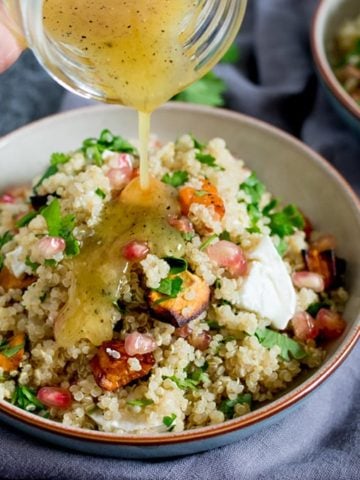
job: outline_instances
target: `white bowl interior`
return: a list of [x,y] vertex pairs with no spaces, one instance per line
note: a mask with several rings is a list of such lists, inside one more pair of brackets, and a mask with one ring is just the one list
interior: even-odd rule
[[347,94],[337,79],[331,67],[331,52],[333,43],[339,29],[345,21],[354,19],[360,15],[360,4],[359,0],[322,0],[319,9],[314,28],[314,38],[317,52],[323,68],[326,72],[332,85],[342,97],[352,104],[353,108],[358,109],[360,114],[360,108],[350,95]]
[[[267,185],[269,190],[284,201],[297,204],[312,221],[318,230],[334,234],[339,242],[339,254],[348,261],[347,287],[351,296],[346,309],[345,316],[348,322],[347,332],[329,348],[328,362],[340,344],[345,344],[359,324],[360,298],[360,257],[359,253],[360,223],[359,208],[355,196],[337,173],[318,156],[299,142],[274,128],[245,116],[225,111],[178,104],[170,104],[155,112],[151,130],[163,140],[173,140],[185,132],[190,132],[203,141],[216,137],[224,138],[232,152],[247,163]],[[102,129],[107,128],[127,138],[136,138],[137,126],[136,114],[130,110],[118,107],[98,106],[66,113],[36,123],[0,140],[0,193],[9,186],[27,182],[43,171],[48,162],[51,153],[61,151],[65,152],[79,148],[83,139],[91,136],[97,136]]]

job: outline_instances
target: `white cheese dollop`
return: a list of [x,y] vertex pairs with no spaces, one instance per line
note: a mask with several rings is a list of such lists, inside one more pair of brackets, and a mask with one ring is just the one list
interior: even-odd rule
[[296,294],[290,276],[282,259],[269,236],[264,236],[253,250],[249,252],[247,257],[249,261],[249,272],[238,292],[237,299],[238,297],[237,305],[244,309],[253,312],[270,321],[272,326],[279,330],[286,328],[289,321],[294,315],[296,310]]

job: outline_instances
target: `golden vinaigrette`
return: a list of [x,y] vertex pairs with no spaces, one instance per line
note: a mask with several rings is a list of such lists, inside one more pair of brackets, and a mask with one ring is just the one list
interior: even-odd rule
[[[74,63],[74,69],[81,70],[85,82],[92,85],[94,90],[102,96],[104,101],[121,104],[135,108],[139,113],[139,125],[141,162],[140,175],[142,188],[149,188],[149,181],[147,155],[150,126],[150,115],[153,110],[168,100],[196,78],[195,61],[184,49],[184,40],[196,21],[201,2],[193,0],[115,0],[104,2],[96,0],[45,0],[43,8],[44,26],[48,38],[57,43],[58,47],[67,58]],[[76,75],[81,76],[77,70]]]

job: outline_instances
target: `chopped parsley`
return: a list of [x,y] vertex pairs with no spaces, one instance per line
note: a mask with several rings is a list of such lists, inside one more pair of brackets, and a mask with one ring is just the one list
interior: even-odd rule
[[192,135],[190,135],[192,140],[193,140],[193,144],[195,149],[197,149],[201,151],[205,148],[205,144],[202,143],[198,140]]
[[247,205],[247,209],[250,219],[250,223],[251,223],[250,227],[246,228],[249,233],[260,233],[260,229],[257,225],[258,220],[261,218],[261,214],[259,209],[257,205],[253,204],[249,204]]
[[10,358],[14,356],[21,351],[24,347],[24,343],[18,345],[12,346],[11,347],[8,341],[9,340],[3,340],[0,344],[0,353],[5,356],[5,357]]
[[197,151],[195,155],[196,160],[198,160],[201,164],[206,165],[210,167],[219,169],[224,172],[224,168],[219,166],[216,162],[216,159],[213,155],[204,153],[200,151]]
[[174,413],[169,416],[167,416],[163,417],[163,424],[168,428],[166,429],[170,432],[173,431],[176,425],[176,421],[177,415]]
[[27,226],[38,214],[39,213],[35,211],[31,211],[19,219],[16,223],[16,227],[21,228]]
[[[0,250],[6,244],[11,241],[14,237],[9,231],[7,231],[1,236],[0,237]],[[4,265],[5,257],[4,255],[0,253],[0,271],[1,271]]]
[[106,198],[106,194],[105,193],[102,189],[98,188],[95,190],[95,194],[99,196],[101,199],[105,199]]
[[320,309],[324,308],[326,309],[330,309],[331,305],[327,302],[316,302],[309,305],[309,306],[306,311],[313,317],[315,318]]
[[185,259],[174,257],[165,257],[164,259],[168,264],[170,266],[170,270],[169,274],[172,275],[176,275],[185,271],[188,269],[188,263]]
[[75,216],[71,214],[64,216],[61,215],[60,203],[58,199],[54,199],[51,203],[41,211],[41,215],[45,218],[48,228],[49,236],[62,237],[66,243],[66,255],[73,256],[79,254],[80,250],[79,242],[76,239],[72,233],[75,226]]
[[36,271],[40,265],[39,263],[33,262],[30,259],[30,257],[26,257],[25,264],[27,266],[34,272],[36,272]]
[[281,211],[269,214],[270,222],[270,227],[272,235],[278,235],[280,238],[284,238],[286,236],[291,235],[298,229],[302,230],[304,228],[305,224],[303,216],[296,206],[292,204],[289,204]]
[[213,72],[208,72],[206,75],[196,82],[191,85],[183,91],[176,95],[173,99],[179,101],[207,105],[216,107],[225,105],[223,96],[226,90],[226,83]]
[[168,377],[164,377],[164,379],[169,379],[174,382],[177,386],[179,388],[183,390],[195,390],[197,387],[198,382],[194,379],[188,378],[183,379],[175,376],[170,376]]
[[263,329],[256,329],[255,335],[263,346],[270,349],[274,346],[278,346],[281,350],[280,355],[285,361],[290,361],[290,356],[297,360],[303,359],[307,355],[304,349],[299,343],[285,335],[267,328]]
[[157,289],[153,289],[156,291],[170,298],[176,298],[177,296],[180,292],[182,288],[183,282],[182,278],[178,276],[174,277],[168,277],[164,279],[161,280],[160,285]]
[[214,240],[218,238],[218,235],[216,234],[214,234],[209,237],[200,245],[199,250],[202,251],[206,249],[209,245],[213,243]]
[[166,184],[170,185],[176,188],[183,185],[188,181],[189,177],[188,172],[184,171],[176,171],[171,174],[167,173],[162,177],[161,181]]
[[190,241],[194,238],[195,234],[194,232],[182,232],[181,234],[184,240],[186,241]]
[[221,232],[220,236],[219,234],[219,239],[222,240],[230,241],[231,240],[229,232],[225,230],[226,231]]
[[280,237],[279,242],[276,247],[277,250],[280,256],[284,256],[288,248],[288,244],[285,239],[281,238]]
[[150,405],[154,403],[153,400],[147,399],[143,398],[145,399],[130,400],[126,402],[128,404],[126,405],[134,406],[145,407]]
[[126,140],[120,136],[116,136],[111,133],[109,129],[104,129],[100,134],[99,138],[89,138],[84,140],[81,149],[87,160],[92,161],[95,165],[100,166],[103,164],[103,160],[102,156],[103,152],[107,150],[115,152],[127,153],[132,154],[137,154],[136,148]]
[[212,330],[220,330],[221,328],[219,324],[215,321],[211,320],[208,320],[207,323],[211,331]]
[[235,406],[239,404],[248,404],[251,409],[252,400],[252,396],[249,392],[244,394],[239,394],[235,399],[231,400],[230,399],[222,401],[219,407],[219,410],[222,411],[227,419],[232,419],[234,415],[235,411]]
[[263,194],[265,193],[266,189],[265,185],[258,179],[255,173],[252,173],[240,186],[240,190],[244,191],[250,198],[252,204],[257,205],[260,203]]
[[60,164],[65,164],[70,161],[71,158],[70,155],[69,155],[62,153],[53,153],[51,156],[50,160],[50,164],[53,166],[56,166]]
[[208,374],[206,372],[208,365],[206,362],[203,367],[197,367],[192,370],[187,371],[187,377],[183,379],[176,376],[162,377],[165,379],[167,378],[174,382],[177,386],[179,388],[183,390],[196,390],[199,384],[209,380]]
[[57,165],[50,165],[40,179],[36,185],[34,186],[33,191],[36,195],[38,189],[46,179],[54,175],[58,172],[58,168]]
[[36,392],[32,389],[26,386],[22,385],[18,385],[16,388],[11,400],[11,403],[19,407],[24,410],[33,412],[36,411],[45,411],[45,406],[40,402],[36,396]]

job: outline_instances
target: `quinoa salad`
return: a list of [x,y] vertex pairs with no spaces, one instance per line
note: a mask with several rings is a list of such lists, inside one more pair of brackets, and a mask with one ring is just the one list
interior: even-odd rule
[[333,63],[336,76],[344,88],[360,106],[360,12],[359,16],[354,19],[345,21],[338,32],[335,40],[334,57]]
[[270,194],[258,176],[231,154],[223,140],[216,138],[205,144],[189,134],[165,145],[153,137],[150,146],[151,183],[148,192],[139,187],[139,161],[136,147],[105,129],[99,137],[86,139],[78,150],[70,153],[53,153],[46,171],[29,185],[10,188],[0,194],[0,400],[10,402],[22,409],[67,425],[106,432],[140,434],[176,432],[219,423],[244,415],[288,391],[299,376],[320,366],[326,357],[327,344],[342,334],[346,325],[342,315],[348,295],[342,286],[346,262],[336,256],[334,236],[318,232],[298,206],[283,203]]

